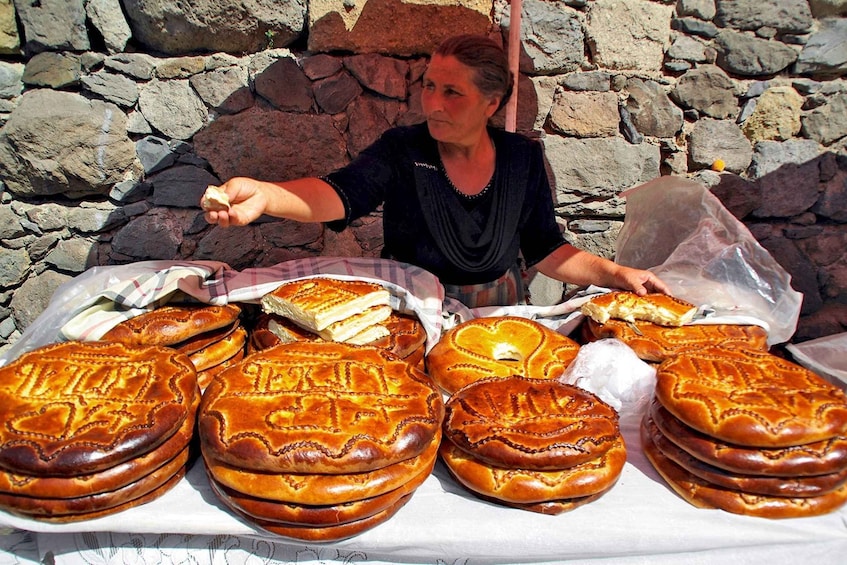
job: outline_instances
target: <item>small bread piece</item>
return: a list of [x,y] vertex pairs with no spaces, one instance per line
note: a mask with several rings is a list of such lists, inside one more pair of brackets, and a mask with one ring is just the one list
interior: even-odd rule
[[767,342],[768,332],[760,326],[750,325],[708,324],[697,324],[674,327],[666,326],[644,321],[628,322],[611,318],[602,324],[588,318],[586,322],[589,340],[615,338],[627,344],[642,360],[650,362],[661,362],[684,349],[717,346],[726,348],[731,347],[741,347],[766,351],[768,347]]
[[730,472],[782,477],[792,477],[830,474],[847,468],[847,437],[836,437],[821,441],[789,447],[769,449],[751,448],[726,443],[701,433],[685,425],[670,413],[654,398],[649,408],[649,416],[666,438],[695,457],[712,465]]
[[702,348],[684,351],[663,362],[657,369],[655,395],[664,407],[685,424],[703,433],[722,441],[748,447],[775,448],[800,445],[847,435],[847,397],[843,391],[806,368],[767,352],[744,349]]
[[611,318],[632,322],[639,320],[647,321],[666,326],[680,326],[690,323],[697,311],[697,306],[680,299],[660,293],[653,293],[641,296],[629,291],[614,291],[592,298],[582,305],[581,313],[600,323],[605,323]]
[[228,195],[218,187],[213,185],[208,185],[201,200],[201,206],[204,211],[219,211],[228,210],[230,207],[230,203]]
[[847,485],[842,486],[831,492],[815,497],[780,497],[757,495],[720,487],[693,475],[672,461],[661,452],[653,441],[646,427],[641,425],[641,440],[644,453],[651,464],[670,487],[683,499],[697,508],[717,508],[731,513],[775,519],[815,516],[831,512],[844,505],[847,500]]
[[556,380],[535,379],[513,376],[506,378],[493,378],[477,381],[457,391],[446,403],[443,427],[445,437],[477,459],[494,466],[536,470],[561,470],[597,458],[619,443],[618,413],[592,393]]
[[226,336],[189,355],[189,358],[195,366],[196,370],[200,372],[223,363],[228,360],[243,352],[245,348],[247,337],[247,331],[243,327],[239,327]]
[[261,305],[264,312],[277,314],[288,318],[305,329],[317,334],[332,324],[364,311],[370,307],[383,305],[390,306],[390,293],[379,284],[363,281],[351,281],[327,278],[310,278],[285,283],[261,298]]

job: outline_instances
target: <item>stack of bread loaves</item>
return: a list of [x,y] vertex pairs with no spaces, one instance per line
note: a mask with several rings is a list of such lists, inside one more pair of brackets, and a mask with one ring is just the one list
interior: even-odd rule
[[282,344],[255,353],[215,377],[204,393],[199,412],[198,427],[202,453],[211,483],[220,500],[242,517],[265,530],[289,538],[314,541],[334,541],[354,536],[387,520],[402,507],[431,472],[437,457],[444,407],[442,397],[426,375],[380,348],[323,341]]
[[481,379],[460,389],[446,403],[440,455],[454,477],[474,494],[484,499],[525,510],[548,514],[558,514],[595,500],[610,490],[617,480],[626,462],[625,442],[620,434],[616,411],[591,393],[556,380],[513,377]]
[[173,304],[160,307],[120,323],[104,334],[100,340],[131,345],[154,345],[167,346],[188,356],[195,367],[198,381],[202,391],[214,375],[243,358],[246,350],[247,332],[242,326],[240,319],[241,309],[236,303],[220,306],[200,304]]
[[311,278],[285,283],[261,299],[263,313],[250,333],[249,347],[252,351],[261,350],[283,343],[301,342],[334,341],[360,345],[364,344],[383,349],[423,371],[426,339],[426,330],[415,315],[396,312],[390,307],[390,293],[379,284],[365,281],[352,281],[330,278]]
[[36,520],[55,522],[74,522],[113,514],[158,498],[179,481],[190,463],[190,447],[200,395],[194,367],[185,355],[161,346],[132,346],[101,342],[67,342],[42,347],[24,354],[0,370],[0,458],[0,508]]
[[477,318],[462,322],[446,332],[426,357],[427,372],[446,394],[454,393],[464,386],[480,379],[496,377],[502,378],[517,375],[533,378],[554,379],[560,378],[576,357],[580,346],[575,341],[533,320],[515,316]]
[[683,499],[698,507],[717,508],[733,513],[772,518],[812,516],[832,511],[847,502],[847,399],[844,392],[803,367],[764,351],[739,348],[705,347],[681,352],[669,358],[658,367],[655,396],[641,426],[643,448],[648,458],[658,472]]
[[587,342],[608,338],[616,338],[626,344],[645,362],[659,363],[677,352],[691,348],[715,346],[724,347],[740,347],[767,350],[767,330],[755,325],[713,324],[689,324],[697,311],[696,306],[683,300],[663,294],[649,294],[642,297],[630,292],[615,291],[592,298],[581,307],[581,312],[587,317],[582,326],[582,339]]

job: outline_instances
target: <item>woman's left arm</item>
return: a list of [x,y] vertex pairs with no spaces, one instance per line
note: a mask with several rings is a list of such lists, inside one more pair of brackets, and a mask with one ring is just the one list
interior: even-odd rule
[[541,261],[536,264],[536,268],[545,275],[554,279],[580,286],[595,285],[613,289],[630,290],[641,296],[650,292],[658,292],[669,294],[670,290],[665,283],[650,271],[626,267],[609,260],[576,248],[568,243],[557,248]]

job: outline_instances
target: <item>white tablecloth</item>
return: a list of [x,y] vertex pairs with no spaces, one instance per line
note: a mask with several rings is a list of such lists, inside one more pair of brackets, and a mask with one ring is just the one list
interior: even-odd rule
[[[103,563],[137,564],[344,563],[426,563],[449,565],[582,562],[627,564],[744,563],[843,565],[847,560],[847,507],[823,516],[798,519],[770,520],[693,507],[674,493],[650,466],[640,449],[638,429],[640,414],[626,411],[621,422],[629,459],[616,486],[598,500],[564,514],[549,516],[495,505],[476,498],[459,486],[440,463],[406,506],[386,522],[352,539],[330,544],[291,541],[262,532],[225,509],[212,492],[200,461],[174,489],[149,504],[96,520],[57,525],[27,520],[0,511],[0,563],[98,564]],[[303,268],[352,276],[372,276],[391,281],[415,295],[404,305],[421,314],[432,335],[443,322],[438,291],[424,273],[412,273],[378,261],[305,261],[277,269],[234,274],[209,268],[214,280],[178,281],[178,291],[205,295],[209,301],[228,296],[248,300],[261,294],[279,278],[291,278]],[[53,339],[49,333],[80,314],[79,304],[100,304],[95,316],[102,321],[101,286],[114,286],[115,278],[105,271],[87,279],[85,288],[68,286],[48,309],[51,326],[25,335],[20,351]],[[572,324],[572,305],[550,309],[519,308],[491,313],[536,317],[551,326]],[[157,276],[150,279],[150,288],[168,288],[169,282]],[[131,274],[161,265],[134,265]],[[146,305],[147,294],[137,304]],[[461,318],[475,313],[458,312]]]

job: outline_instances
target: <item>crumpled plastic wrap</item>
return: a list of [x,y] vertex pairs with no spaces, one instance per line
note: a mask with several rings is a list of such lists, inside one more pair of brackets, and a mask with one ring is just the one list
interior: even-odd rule
[[558,380],[573,385],[593,393],[616,410],[622,418],[632,415],[640,416],[652,395],[655,385],[656,369],[639,358],[631,348],[623,342],[614,338],[607,338],[588,343],[581,347],[575,359]]
[[714,318],[741,323],[755,322],[769,330],[768,345],[787,342],[795,332],[802,302],[802,295],[790,286],[790,276],[756,240],[743,223],[733,216],[704,185],[693,180],[665,175],[622,193],[626,199],[626,217],[617,242],[616,262],[628,266],[651,270],[668,284],[673,295],[713,311]]

